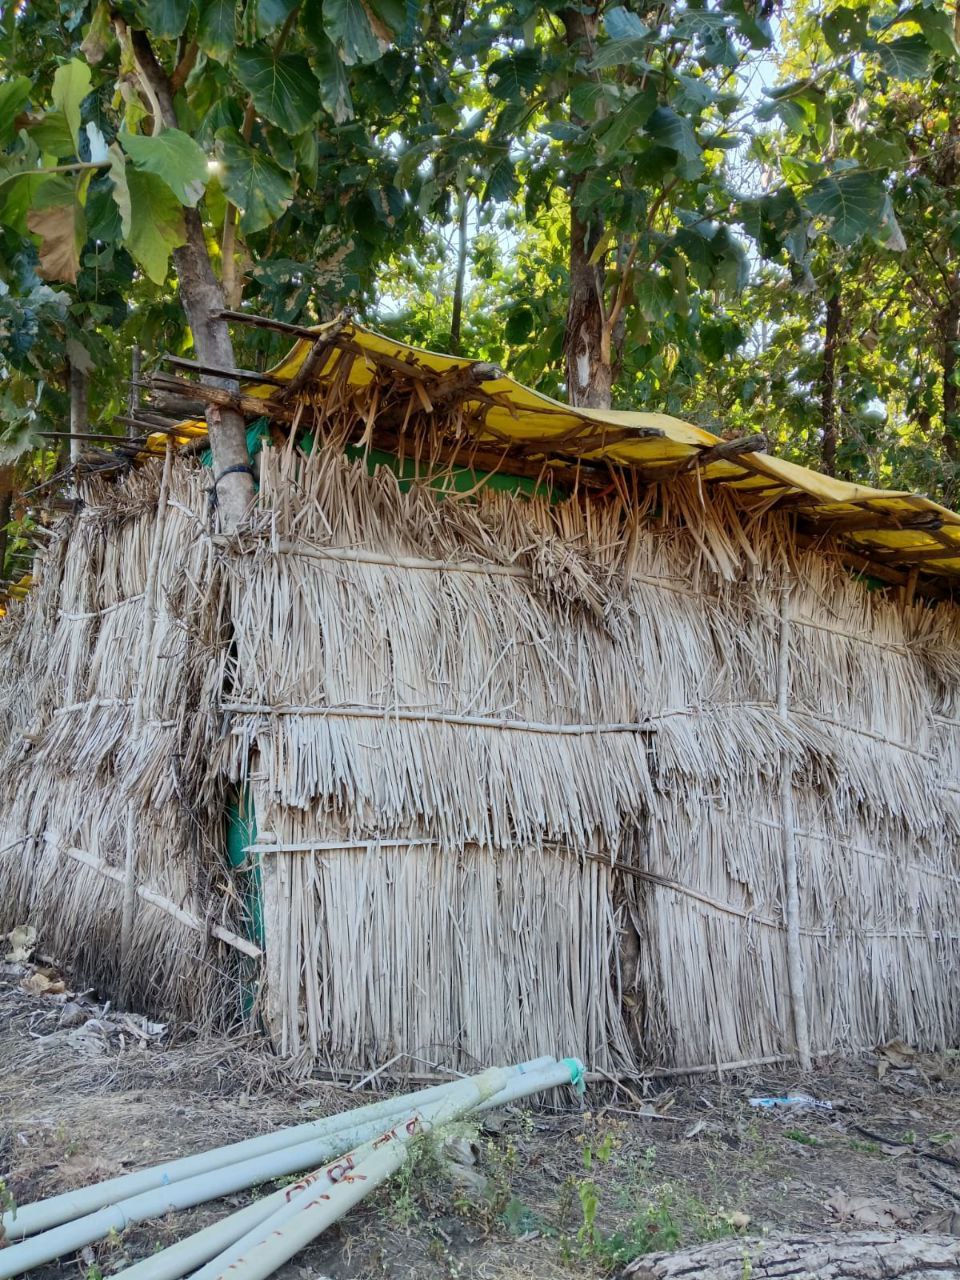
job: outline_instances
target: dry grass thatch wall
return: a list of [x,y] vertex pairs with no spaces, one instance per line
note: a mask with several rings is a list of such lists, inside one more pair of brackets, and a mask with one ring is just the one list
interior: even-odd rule
[[[197,532],[206,501],[199,473],[174,466],[162,523],[156,519],[160,465],[133,473],[122,486],[91,486],[86,507],[52,547],[40,584],[1,630],[0,703],[4,720],[0,774],[0,930],[27,919],[39,927],[42,947],[70,960],[81,980],[124,995],[135,1004],[207,1022],[216,1006],[240,1010],[240,993],[207,936],[209,924],[230,916],[230,899],[216,900],[210,879],[222,876],[223,786],[208,770],[219,732],[220,644],[216,606],[202,593],[210,584],[210,549]],[[125,887],[135,890],[125,972],[120,982]],[[152,561],[157,590],[149,596]]]
[[[261,1004],[283,1051],[362,1068],[401,1053],[461,1064],[563,1049],[607,1071],[792,1054],[794,1047],[784,919],[784,784],[793,801],[805,997],[814,1051],[862,1046],[896,1033],[928,1046],[955,1043],[960,1025],[960,664],[958,610],[902,605],[860,586],[816,553],[800,553],[782,519],[739,512],[724,495],[675,485],[628,512],[617,499],[550,503],[493,494],[443,500],[325,450],[309,458],[271,449],[263,453],[259,514],[241,546],[207,537],[200,475],[177,463],[161,532],[154,611],[148,589],[159,471],[143,471],[114,490],[97,491],[4,640],[5,714],[13,725],[0,782],[0,928],[30,916],[55,948],[77,950],[90,977],[109,982],[120,964],[116,927],[132,862],[137,884],[137,991],[202,1018],[235,1007],[245,963],[241,896],[223,857],[222,806],[228,782],[249,787],[256,811],[265,939]],[[80,848],[116,874],[75,859]]]

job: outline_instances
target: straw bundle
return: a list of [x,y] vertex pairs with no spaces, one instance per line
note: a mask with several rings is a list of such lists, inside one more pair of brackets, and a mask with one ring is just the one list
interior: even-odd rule
[[[52,946],[76,949],[92,979],[117,980],[117,932],[135,856],[137,993],[206,1021],[233,1017],[246,982],[244,884],[225,863],[222,813],[229,788],[250,791],[259,832],[247,858],[259,877],[264,937],[259,1008],[283,1052],[361,1068],[403,1052],[456,1065],[534,1054],[562,1041],[608,1072],[790,1055],[796,1052],[801,1000],[813,1052],[860,1047],[898,1033],[925,1047],[955,1043],[960,1025],[957,912],[960,907],[960,613],[952,606],[904,605],[853,582],[826,553],[800,552],[788,521],[683,480],[628,501],[626,494],[552,502],[483,491],[463,497],[351,463],[331,444],[306,457],[289,448],[261,453],[259,507],[248,531],[226,543],[206,534],[200,472],[177,462],[159,519],[160,470],[139,471],[115,488],[90,489],[87,508],[52,549],[44,580],[0,639],[10,663],[2,699],[11,730],[0,790],[0,879],[4,920],[35,919]],[[151,556],[162,591],[149,601]],[[788,911],[794,862],[797,914]]]

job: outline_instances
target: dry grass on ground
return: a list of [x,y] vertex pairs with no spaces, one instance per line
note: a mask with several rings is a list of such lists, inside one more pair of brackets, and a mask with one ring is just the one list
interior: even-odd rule
[[[951,1056],[908,1060],[898,1069],[881,1057],[834,1064],[808,1077],[773,1074],[689,1083],[666,1090],[659,1084],[612,1088],[587,1098],[584,1109],[514,1111],[480,1132],[461,1130],[443,1152],[431,1147],[364,1206],[278,1273],[282,1277],[502,1280],[605,1276],[642,1251],[688,1244],[741,1231],[857,1229],[886,1214],[911,1229],[960,1230],[960,1079]],[[305,1119],[302,1103],[312,1099],[327,1113],[364,1100],[319,1081],[293,1082],[259,1044],[166,1037],[156,1043],[59,1028],[60,1002],[23,991],[15,974],[0,978],[0,1177],[18,1202]],[[63,1275],[98,1280],[243,1202],[234,1198],[134,1227],[85,1253],[34,1273],[41,1280]],[[751,1108],[749,1097],[800,1091],[834,1101],[837,1107],[784,1116]]]

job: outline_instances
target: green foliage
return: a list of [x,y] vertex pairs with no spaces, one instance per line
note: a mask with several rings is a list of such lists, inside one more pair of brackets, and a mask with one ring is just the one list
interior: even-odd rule
[[134,220],[127,242],[129,252],[155,284],[162,285],[166,278],[170,252],[185,242],[183,210],[174,193],[158,175],[131,168],[126,173],[130,202],[134,209],[150,209],[149,219],[139,217]]
[[814,1136],[798,1129],[785,1130],[784,1136],[802,1145],[814,1147],[821,1145],[820,1140]]
[[196,33],[196,40],[201,49],[212,58],[221,62],[226,62],[234,52],[237,41],[236,12],[236,0],[202,0],[199,6],[199,16]]
[[278,126],[287,133],[297,135],[308,126],[317,112],[316,84],[309,63],[303,55],[291,54],[274,55],[253,50],[242,49],[237,52],[236,72],[240,81],[249,92],[255,107],[265,120]]
[[0,1177],[0,1212],[4,1215],[14,1212],[16,1208],[16,1201],[4,1180]]
[[[587,1174],[606,1165],[614,1166],[614,1176],[608,1180],[612,1187],[620,1187],[619,1206],[609,1203],[609,1195],[593,1177],[568,1180],[568,1190],[574,1194],[581,1219],[575,1238],[561,1238],[562,1251],[570,1261],[588,1262],[606,1272],[614,1273],[646,1253],[738,1235],[749,1219],[710,1205],[673,1184],[655,1180],[656,1150],[649,1147],[641,1160],[631,1165],[618,1154],[616,1140],[607,1132],[599,1143],[584,1142],[583,1165]],[[625,1218],[617,1211],[618,1207],[629,1211]]]
[[121,131],[119,136],[121,145],[137,168],[162,180],[181,206],[194,207],[203,195],[208,177],[207,160],[205,154],[195,141],[185,133],[175,128],[164,128],[149,137]]
[[[709,6],[604,4],[586,35],[573,19],[593,20],[588,8],[482,0],[459,13],[395,0],[126,0],[116,27],[106,3],[39,1],[0,10],[0,320],[0,370],[15,381],[0,404],[0,418],[18,437],[61,423],[66,341],[83,337],[95,355],[91,392],[95,421],[104,426],[121,408],[132,337],[181,351],[189,340],[171,276],[171,252],[183,242],[185,209],[197,209],[215,264],[230,250],[248,303],[291,321],[314,321],[349,303],[399,336],[448,347],[456,272],[454,222],[465,201],[470,241],[462,347],[557,396],[567,393],[564,342],[571,256],[585,245],[610,327],[615,403],[671,412],[730,433],[764,430],[789,458],[820,464],[825,299],[840,294],[843,322],[837,361],[838,473],[873,483],[915,487],[950,500],[960,493],[960,425],[944,361],[960,338],[946,331],[945,298],[960,289],[957,141],[960,105],[953,17],[941,5],[797,0],[772,28],[759,5],[715,0]],[[161,127],[132,55],[129,28],[146,31],[161,69],[176,82],[177,128]],[[270,360],[280,340],[257,332],[239,336],[241,363]],[[39,301],[45,281],[68,300],[63,307]]]
[[241,212],[240,228],[245,234],[259,231],[275,222],[290,205],[294,197],[294,185],[288,173],[275,161],[263,152],[246,144],[236,130],[222,129],[217,132],[218,149],[222,166],[222,183],[227,196]]
[[879,175],[867,172],[853,171],[823,178],[807,194],[805,203],[809,211],[826,219],[828,233],[840,245],[846,247],[853,245],[871,230],[879,230],[880,219],[885,206],[886,194],[883,182]]

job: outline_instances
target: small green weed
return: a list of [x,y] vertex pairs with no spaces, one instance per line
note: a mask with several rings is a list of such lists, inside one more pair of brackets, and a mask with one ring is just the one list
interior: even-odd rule
[[55,1136],[58,1141],[63,1146],[65,1155],[69,1157],[78,1153],[81,1149],[82,1144],[76,1136],[71,1137],[65,1125],[62,1122],[55,1131]]
[[790,1129],[785,1131],[785,1136],[789,1139],[806,1146],[815,1147],[822,1145],[821,1141],[817,1138],[799,1129]]
[[16,1202],[5,1181],[0,1177],[0,1214],[12,1213],[16,1208]]
[[866,1154],[877,1155],[881,1154],[881,1148],[879,1143],[872,1141],[865,1141],[857,1139],[850,1139],[848,1145],[852,1150]]
[[[747,1216],[712,1207],[670,1182],[650,1182],[656,1159],[656,1148],[650,1147],[633,1167],[631,1176],[624,1180],[617,1197],[621,1209],[631,1210],[628,1220],[611,1232],[602,1229],[603,1209],[600,1188],[592,1178],[570,1180],[566,1198],[567,1208],[574,1198],[579,1201],[582,1221],[574,1239],[561,1239],[561,1252],[568,1261],[588,1261],[606,1272],[613,1272],[646,1253],[657,1250],[671,1250],[686,1242],[703,1242],[738,1234],[748,1223]],[[605,1139],[599,1146],[585,1145],[584,1165],[587,1172],[612,1159],[617,1143]]]

